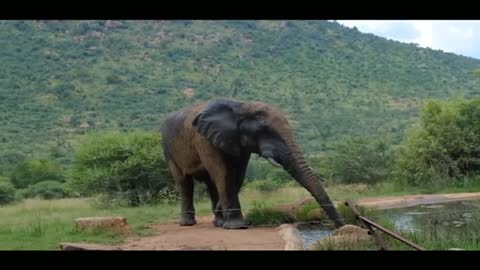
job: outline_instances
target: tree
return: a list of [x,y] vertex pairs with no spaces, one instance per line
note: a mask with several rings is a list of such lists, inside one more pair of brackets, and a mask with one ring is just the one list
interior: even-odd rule
[[63,182],[64,178],[63,171],[60,165],[57,161],[42,159],[36,159],[32,160],[28,160],[21,163],[16,167],[11,177],[12,182],[16,188],[24,188],[42,181],[49,180]]
[[446,181],[451,184],[465,177],[474,177],[480,175],[480,97],[470,100],[460,99],[453,101],[431,101],[426,104],[423,109],[420,124],[416,127],[410,130],[405,142],[399,150],[395,168],[395,177],[397,181],[418,185],[425,185],[433,182]]
[[118,199],[131,206],[136,206],[147,203],[154,202],[163,191],[173,191],[174,183],[163,155],[161,137],[159,133],[152,133],[136,131],[128,133],[94,133],[84,136],[76,149],[68,183],[73,190],[85,196],[102,194],[113,200]]

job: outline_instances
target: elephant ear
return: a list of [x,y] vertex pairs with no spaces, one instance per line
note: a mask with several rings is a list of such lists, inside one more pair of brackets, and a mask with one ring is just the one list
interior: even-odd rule
[[211,144],[229,154],[237,156],[240,154],[240,134],[238,126],[239,122],[239,116],[240,104],[241,103],[229,100],[217,100],[209,103],[203,111],[197,115],[192,124],[197,127],[198,132],[207,138]]

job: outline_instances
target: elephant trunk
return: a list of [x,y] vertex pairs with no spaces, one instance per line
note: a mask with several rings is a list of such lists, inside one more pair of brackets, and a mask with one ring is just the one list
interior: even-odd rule
[[275,159],[294,179],[306,189],[307,189],[320,205],[327,215],[334,223],[337,228],[346,224],[338,212],[335,206],[329,197],[321,183],[319,176],[314,173],[311,167],[307,163],[301,150],[297,144],[293,139],[291,135],[284,138],[285,143],[284,147],[278,147],[272,151]]

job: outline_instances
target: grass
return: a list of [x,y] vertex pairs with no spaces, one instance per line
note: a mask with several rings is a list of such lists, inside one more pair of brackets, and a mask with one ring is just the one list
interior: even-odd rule
[[[122,241],[129,235],[107,232],[81,232],[75,231],[73,222],[75,218],[91,216],[120,215],[126,217],[130,226],[136,235],[146,235],[154,233],[145,227],[150,224],[178,219],[180,208],[178,204],[162,204],[132,208],[124,208],[100,209],[92,207],[87,199],[69,199],[51,200],[30,199],[11,205],[0,207],[0,250],[39,250],[58,249],[61,242],[117,243]],[[301,187],[289,186],[269,192],[264,192],[250,188],[246,188],[239,194],[243,210],[257,216],[256,224],[267,223],[276,223],[287,220],[273,211],[262,213],[263,209],[268,209],[278,205],[298,202],[311,197],[309,193]],[[375,186],[349,185],[328,186],[327,191],[335,201],[368,197],[413,194],[419,194],[426,191],[418,188],[406,188],[399,190],[389,183]],[[210,202],[206,199],[197,199],[195,204],[197,215],[211,215]],[[472,185],[460,188],[440,189],[431,192],[471,192],[480,190],[479,186]],[[306,205],[305,214],[314,209],[315,205]],[[455,245],[459,247],[470,246],[475,249],[478,245],[474,243],[470,243],[465,245]],[[427,236],[418,235],[414,237],[429,240]],[[480,235],[480,230],[472,230],[478,235]],[[449,243],[451,247],[457,243]],[[478,239],[471,235],[473,239]]]

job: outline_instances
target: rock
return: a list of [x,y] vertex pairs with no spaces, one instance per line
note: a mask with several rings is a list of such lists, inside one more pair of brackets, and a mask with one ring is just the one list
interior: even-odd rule
[[368,234],[368,230],[357,226],[348,224],[334,231],[333,236],[325,238],[319,241],[311,247],[317,246],[328,247],[332,249],[338,249],[359,250],[364,249],[363,247],[367,245],[371,245],[375,244],[374,240],[372,236]]
[[66,251],[85,250],[123,250],[120,248],[111,246],[95,244],[75,243],[60,243],[60,249]]
[[193,97],[195,94],[195,89],[191,88],[187,88],[183,90],[183,94],[188,97]]
[[75,222],[77,230],[96,229],[105,229],[114,231],[119,232],[124,232],[128,231],[128,226],[126,217],[87,217],[85,218],[79,218],[75,219]]
[[349,235],[353,234],[360,235],[369,235],[368,233],[369,231],[368,230],[354,225],[348,224],[339,228],[334,231],[334,236],[345,235]]

